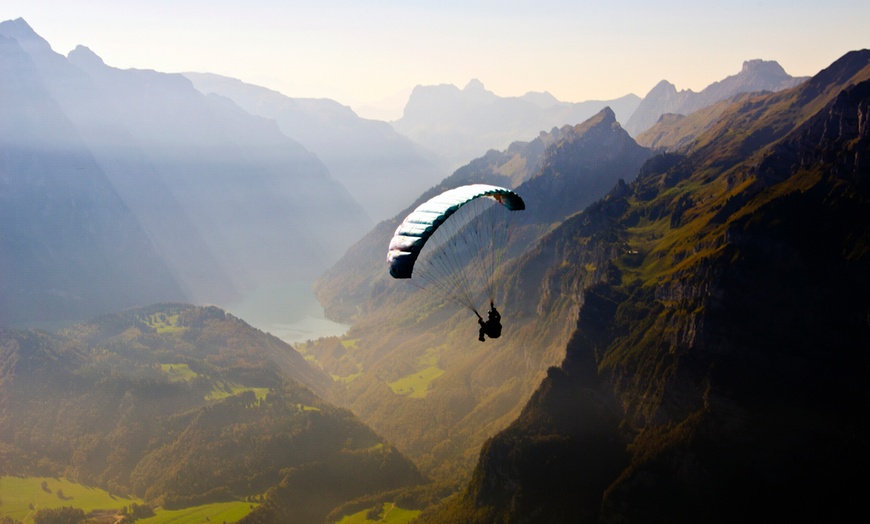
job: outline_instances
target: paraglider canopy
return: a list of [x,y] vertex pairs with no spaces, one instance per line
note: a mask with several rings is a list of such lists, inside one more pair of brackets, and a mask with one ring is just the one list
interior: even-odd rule
[[452,215],[464,205],[475,199],[484,197],[492,199],[502,204],[510,211],[525,210],[525,205],[522,199],[513,191],[497,186],[482,184],[473,184],[452,189],[438,195],[417,207],[413,212],[408,215],[397,229],[389,245],[387,260],[391,275],[397,279],[411,278],[415,263],[423,247],[436,230]]
[[475,303],[480,293],[488,292],[490,303],[494,300],[495,291],[494,274],[508,243],[512,212],[526,209],[522,198],[512,190],[488,184],[471,184],[448,190],[423,203],[407,216],[398,227],[389,244],[387,260],[391,276],[397,279],[409,279],[418,286],[464,306],[477,313]]

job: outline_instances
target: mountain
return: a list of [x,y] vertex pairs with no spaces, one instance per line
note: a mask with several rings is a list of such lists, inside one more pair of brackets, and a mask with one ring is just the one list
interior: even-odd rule
[[687,115],[720,101],[742,93],[765,91],[777,91],[795,86],[806,80],[806,77],[791,77],[776,61],[754,60],[744,61],[741,71],[722,80],[711,84],[698,93],[688,90],[677,91],[674,85],[664,80],[658,83],[641,101],[625,124],[625,129],[633,136],[637,136],[657,122],[662,115],[671,114]]
[[0,326],[27,323],[49,325],[69,319],[70,315],[89,315],[132,306],[144,301],[179,300],[186,296],[135,214],[125,203],[71,121],[46,87],[33,60],[14,39],[0,35],[0,153],[0,298]]
[[214,93],[228,98],[251,114],[275,120],[283,133],[317,155],[335,179],[345,186],[375,222],[392,217],[408,203],[443,178],[445,169],[440,166],[434,155],[395,131],[388,123],[360,118],[350,108],[328,99],[291,98],[266,88],[244,83],[239,80],[206,73],[184,73],[197,89],[206,94]]
[[[166,265],[187,298],[196,302],[229,304],[261,295],[280,294],[282,309],[291,309],[295,287],[308,288],[316,275],[344,252],[348,245],[373,224],[348,190],[332,178],[317,157],[281,133],[275,122],[249,114],[224,97],[203,95],[182,75],[143,70],[121,70],[107,66],[92,51],[79,45],[67,58],[56,53],[22,19],[0,23],[0,34],[14,40],[31,62],[40,91],[17,89],[15,98],[4,98],[3,106],[34,107],[29,125],[36,127],[27,146],[53,151],[67,147],[49,128],[51,122],[41,112],[47,103],[29,99],[41,95],[66,119],[124,204],[141,224],[157,255]],[[15,218],[9,227],[21,228],[42,220],[36,207]],[[83,286],[110,291],[111,286],[82,274],[79,280]],[[154,302],[152,295],[131,297],[126,306]],[[4,82],[17,82],[18,70],[2,71]],[[29,184],[28,179],[11,172],[16,183]],[[65,311],[79,320],[83,312]],[[178,294],[158,297],[163,300],[178,298]],[[55,293],[63,294],[69,291],[61,287]]]
[[461,166],[490,149],[503,149],[516,140],[532,140],[542,131],[583,122],[606,107],[610,107],[621,122],[629,117],[641,101],[636,95],[627,95],[616,100],[573,103],[560,102],[548,93],[528,93],[521,97],[500,97],[487,90],[479,80],[472,80],[461,90],[453,85],[417,86],[412,92],[401,119],[391,123],[397,131],[441,155],[454,168]]
[[361,496],[420,483],[424,480],[411,462],[349,412],[326,403],[312,392],[330,387],[331,379],[283,342],[214,307],[162,304],[103,316],[53,335],[38,331],[0,330],[0,474],[63,476],[116,493],[134,494],[150,505],[173,509],[220,501],[256,499],[264,501],[248,517],[252,521],[287,522],[276,514],[294,512],[294,522],[321,522],[334,507]]
[[870,466],[870,429],[860,414],[867,412],[870,329],[866,296],[870,290],[870,226],[863,218],[870,203],[869,127],[863,117],[870,108],[870,50],[851,52],[798,87],[774,93],[755,94],[731,105],[686,146],[650,159],[634,182],[617,187],[608,196],[560,225],[542,242],[554,245],[556,253],[530,253],[517,267],[519,283],[562,261],[571,261],[550,285],[575,290],[582,305],[562,365],[552,367],[515,422],[486,443],[467,488],[448,504],[420,519],[425,522],[615,522],[732,522],[736,520],[841,520],[861,509],[863,483],[854,475]]
[[567,126],[563,129],[554,129],[549,133],[541,133],[536,139],[529,142],[515,142],[507,150],[500,152],[493,150],[458,170],[439,184],[418,196],[408,207],[391,219],[380,223],[351,247],[345,255],[319,278],[315,285],[315,294],[323,306],[328,317],[340,322],[350,323],[362,313],[366,306],[378,307],[370,301],[377,288],[386,286],[385,262],[386,244],[404,217],[419,205],[436,195],[454,187],[474,183],[487,183],[512,188],[527,180],[541,168],[546,149],[571,129]]
[[[500,284],[504,292],[498,299],[505,329],[501,338],[482,345],[477,340],[477,322],[473,314],[408,283],[389,278],[385,262],[387,243],[403,215],[379,225],[317,282],[316,293],[328,314],[341,319],[353,319],[353,325],[343,339],[324,339],[301,349],[344,384],[329,399],[352,410],[411,457],[426,473],[442,480],[454,480],[469,472],[481,443],[515,417],[549,365],[557,363],[563,353],[576,304],[566,301],[553,303],[562,291],[545,286],[535,287],[519,286],[508,280]],[[528,142],[517,142],[503,152],[493,151],[456,171],[437,187],[421,196],[407,211],[434,195],[453,187],[478,182],[514,187],[527,203],[511,234],[510,252],[517,254],[536,247],[538,239],[555,225],[607,193],[623,179],[631,180],[651,152],[637,145],[617,123],[613,112],[607,107],[582,124],[562,127]],[[547,244],[537,249],[553,249]]]

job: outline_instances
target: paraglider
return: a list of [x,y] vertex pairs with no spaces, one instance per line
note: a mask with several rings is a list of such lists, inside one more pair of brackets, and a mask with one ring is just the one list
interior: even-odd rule
[[[480,339],[486,334],[495,339],[501,334],[500,314],[495,307],[497,280],[496,272],[507,247],[515,212],[525,210],[525,204],[518,194],[506,188],[484,184],[472,184],[445,191],[423,203],[407,216],[398,227],[389,245],[387,260],[391,276],[397,279],[405,279],[446,299],[469,309],[476,315],[481,326]],[[487,321],[483,319],[476,306],[483,294],[487,294],[490,310]]]
[[500,322],[501,316],[492,302],[490,305],[490,310],[486,321],[478,314],[478,322],[480,326],[478,340],[482,342],[485,341],[485,336],[489,336],[491,338],[496,338],[500,337],[502,327]]

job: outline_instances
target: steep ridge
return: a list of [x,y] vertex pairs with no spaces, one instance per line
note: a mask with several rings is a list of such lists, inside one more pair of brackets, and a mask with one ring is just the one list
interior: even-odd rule
[[853,474],[870,466],[870,430],[860,414],[867,411],[870,327],[866,297],[870,287],[870,227],[862,217],[870,205],[867,150],[870,132],[866,117],[870,104],[870,51],[852,52],[797,88],[736,103],[680,154],[660,156],[648,162],[634,183],[621,187],[551,233],[560,250],[556,260],[588,260],[600,253],[593,279],[588,265],[571,264],[566,281],[585,283],[577,326],[561,366],[553,367],[512,426],[485,444],[472,480],[463,494],[424,518],[423,522],[564,521],[732,522],[742,518],[840,520],[861,509],[862,485]]
[[625,124],[626,130],[633,136],[638,136],[656,123],[662,115],[671,114],[688,115],[709,106],[742,93],[769,91],[778,91],[796,86],[807,79],[806,77],[792,77],[776,62],[755,59],[744,62],[741,71],[722,80],[711,84],[698,93],[688,90],[677,91],[676,87],[663,79],[642,99],[637,108]]
[[[184,76],[144,70],[121,70],[107,66],[92,51],[80,46],[65,58],[57,53],[21,19],[0,23],[0,33],[14,39],[29,56],[52,102],[59,108],[128,208],[136,215],[157,252],[192,302],[226,304],[239,298],[285,290],[280,297],[292,303],[292,286],[308,288],[320,269],[335,261],[353,240],[370,228],[371,220],[346,189],[334,180],[314,155],[281,133],[274,122],[250,115],[224,97],[202,95]],[[30,92],[18,92],[22,100],[3,100],[3,104],[27,104]],[[62,143],[38,143],[47,149],[62,147]],[[38,111],[31,116],[33,126],[41,122]],[[52,138],[50,131],[33,137]],[[31,217],[24,215],[18,222],[27,222]]]
[[[482,441],[517,415],[519,409],[548,366],[557,362],[573,323],[576,293],[552,287],[547,275],[537,274],[538,285],[516,286],[506,281],[504,299],[499,298],[505,329],[502,338],[482,345],[477,340],[477,321],[472,315],[406,283],[390,279],[385,266],[386,245],[401,216],[380,225],[318,283],[318,293],[328,313],[353,316],[354,324],[343,339],[323,340],[302,350],[347,385],[331,399],[349,408],[411,456],[425,471],[445,480],[466,474]],[[516,190],[529,203],[515,227],[511,250],[517,254],[533,249],[549,252],[552,246],[536,242],[559,221],[597,199],[622,178],[631,180],[650,152],[634,143],[615,121],[614,113],[606,108],[585,123],[560,129],[529,143],[518,143],[502,154],[494,151],[462,168],[431,193],[474,181],[505,184],[520,182]]]
[[[292,511],[296,522],[321,522],[332,508],[360,496],[420,483],[424,480],[410,461],[347,411],[330,405],[315,394],[330,386],[331,380],[285,343],[214,307],[162,304],[104,316],[53,335],[38,331],[0,330],[0,475],[36,475],[63,476],[116,493],[134,494],[153,506],[175,509],[221,501],[255,499],[264,502],[249,518],[275,522],[288,521],[275,515]],[[292,497],[283,497],[280,486],[293,485]],[[304,510],[297,508],[299,499],[305,500]]]
[[404,208],[407,203],[442,179],[446,172],[434,155],[395,131],[388,123],[360,118],[350,108],[328,99],[291,98],[277,92],[234,79],[206,73],[185,73],[197,89],[207,94],[212,93],[227,97],[251,114],[275,120],[283,133],[317,155],[327,167],[332,177],[341,182],[376,222],[389,218]]
[[68,117],[52,97],[31,58],[14,39],[0,36],[0,144],[0,298],[0,327],[29,323],[50,326],[68,321],[70,317],[94,315],[147,302],[184,299],[185,295],[136,216],[122,199]]

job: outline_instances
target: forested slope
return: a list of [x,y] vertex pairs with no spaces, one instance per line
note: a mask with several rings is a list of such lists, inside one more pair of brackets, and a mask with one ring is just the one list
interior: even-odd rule
[[[63,476],[119,494],[133,494],[150,504],[170,509],[252,497],[264,502],[251,517],[274,522],[286,522],[276,515],[305,499],[307,511],[294,516],[296,522],[320,522],[334,507],[358,497],[425,481],[411,462],[349,412],[325,402],[313,392],[330,388],[331,378],[311,366],[289,346],[217,308],[166,304],[104,316],[54,335],[36,331],[0,330],[0,475]],[[291,484],[290,496],[281,494]]]

